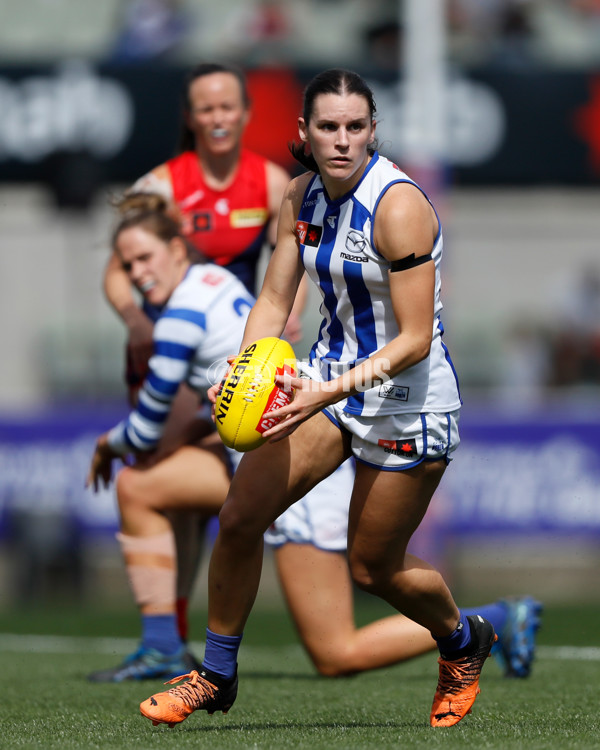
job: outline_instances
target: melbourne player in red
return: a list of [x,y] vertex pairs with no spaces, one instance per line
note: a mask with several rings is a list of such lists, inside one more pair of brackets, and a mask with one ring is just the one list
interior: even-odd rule
[[[280,204],[289,176],[282,167],[242,147],[242,137],[250,116],[250,105],[244,74],[233,66],[206,63],[198,66],[189,73],[186,83],[182,151],[178,156],[156,167],[134,184],[134,191],[159,192],[175,205],[181,214],[186,234],[204,257],[227,267],[243,281],[252,294],[256,293],[256,270],[261,250],[266,241],[274,246],[276,223]],[[107,265],[104,282],[106,297],[128,327],[130,363],[133,375],[143,373],[151,348],[153,311],[138,306],[128,279],[114,254]],[[286,332],[287,338],[293,343],[301,337],[298,316],[294,316]]]

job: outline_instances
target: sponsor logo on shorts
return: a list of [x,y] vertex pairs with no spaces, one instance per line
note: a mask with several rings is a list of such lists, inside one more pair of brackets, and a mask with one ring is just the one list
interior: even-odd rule
[[380,398],[397,400],[400,401],[408,401],[409,393],[409,387],[401,386],[390,383],[385,383],[380,385],[378,395]]
[[384,452],[407,458],[411,458],[418,455],[415,439],[409,439],[397,441],[396,440],[378,439],[378,445],[384,448]]
[[307,246],[318,247],[321,239],[323,228],[319,226],[302,221],[296,221],[296,233],[301,243]]

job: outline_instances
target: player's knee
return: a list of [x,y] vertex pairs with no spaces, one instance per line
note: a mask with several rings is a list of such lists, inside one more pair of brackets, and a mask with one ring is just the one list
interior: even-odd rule
[[330,653],[325,656],[313,659],[314,665],[320,675],[329,678],[334,678],[347,677],[355,674],[357,670],[352,668],[351,666],[341,653]]
[[351,569],[351,576],[354,583],[358,588],[366,592],[375,594],[378,589],[377,582],[377,577],[375,576],[366,568],[359,566]]
[[254,516],[249,516],[231,496],[220,510],[219,517],[219,533],[221,538],[225,540],[230,540],[237,545],[241,545],[245,543],[255,544],[257,540],[262,539],[262,535],[266,529],[262,529]]
[[357,664],[357,644],[351,634],[344,631],[344,635],[339,635],[334,638],[324,638],[305,644],[306,649],[315,668],[321,676],[332,678],[351,676],[359,671]]
[[368,560],[352,555],[349,559],[349,566],[352,579],[357,587],[369,593],[376,594],[389,584],[391,573],[387,566],[378,560]]
[[120,508],[130,507],[144,502],[146,498],[145,494],[142,490],[140,479],[140,472],[128,467],[124,467],[118,474],[115,485],[117,498]]
[[331,678],[336,678],[346,676],[347,673],[341,670],[341,665],[333,661],[325,661],[323,662],[315,662],[315,666],[320,676]]
[[132,494],[131,470],[125,466],[118,474],[115,480],[115,488],[117,499],[120,505],[127,504]]
[[126,507],[131,508],[136,507],[150,508],[158,511],[162,510],[168,498],[168,490],[163,483],[156,482],[148,471],[140,471],[131,467],[126,467],[118,474],[116,482],[116,493],[120,508]]

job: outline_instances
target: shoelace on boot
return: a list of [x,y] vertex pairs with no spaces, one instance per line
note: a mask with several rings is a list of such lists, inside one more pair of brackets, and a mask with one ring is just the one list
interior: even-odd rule
[[219,689],[214,685],[199,675],[198,671],[194,670],[191,673],[177,677],[165,682],[165,684],[174,684],[183,680],[189,678],[188,682],[168,690],[169,694],[182,700],[191,707],[195,709],[199,708],[204,698],[213,699]]
[[455,694],[468,686],[475,680],[479,673],[477,660],[473,659],[452,661],[447,661],[439,658],[440,669],[438,683],[438,692],[445,694]]

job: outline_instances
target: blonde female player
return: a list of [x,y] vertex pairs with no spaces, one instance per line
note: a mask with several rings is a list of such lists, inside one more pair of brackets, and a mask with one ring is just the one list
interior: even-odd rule
[[[142,616],[142,640],[140,648],[114,676],[117,680],[170,675],[195,663],[181,641],[175,612],[176,546],[168,512],[196,510],[205,519],[218,513],[229,485],[229,467],[220,445],[198,447],[188,424],[189,436],[177,435],[179,447],[172,443],[168,452],[157,452],[178,388],[185,382],[201,397],[215,380],[214,366],[238,343],[248,312],[255,301],[240,280],[228,271],[213,264],[191,264],[188,243],[181,234],[179,223],[171,215],[165,199],[158,195],[132,194],[120,205],[124,216],[114,232],[113,248],[130,283],[138,290],[146,303],[159,313],[153,329],[153,355],[135,408],[125,420],[98,439],[87,481],[97,489],[98,482],[109,483],[114,458],[135,454],[136,465],[122,469],[116,481],[122,529],[119,538],[133,591]],[[107,675],[97,674],[91,679],[106,679]]]
[[457,425],[461,402],[455,372],[441,337],[440,266],[443,239],[438,217],[428,199],[410,178],[375,150],[375,106],[371,90],[357,74],[336,68],[318,75],[307,86],[299,129],[302,145],[293,152],[309,171],[290,182],[280,209],[277,243],[257,302],[249,316],[242,347],[263,336],[281,336],[305,268],[321,292],[323,321],[304,377],[284,384],[296,390],[293,402],[276,413],[281,421],[265,434],[271,441],[244,456],[234,476],[220,520],[209,571],[209,613],[206,648],[201,672],[193,671],[186,682],[141,702],[140,711],[155,723],[178,724],[195,710],[228,711],[237,696],[237,658],[245,622],[252,608],[261,575],[264,533],[279,515],[354,454],[356,473],[349,513],[348,556],[354,582],[378,596],[426,630],[438,645],[440,674],[430,714],[431,726],[452,726],[469,713],[477,695],[480,672],[497,636],[486,618],[459,611],[440,573],[406,551],[411,537],[419,525],[459,440]]

